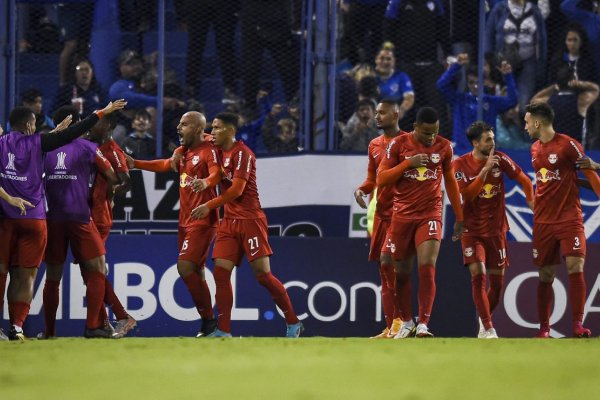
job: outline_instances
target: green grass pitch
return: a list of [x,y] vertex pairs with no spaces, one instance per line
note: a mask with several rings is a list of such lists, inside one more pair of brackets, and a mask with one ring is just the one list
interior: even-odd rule
[[580,399],[587,400],[600,398],[600,339],[587,340],[560,339],[548,340],[520,339],[481,340],[473,339],[425,339],[385,340],[322,338],[302,338],[298,340],[275,338],[196,339],[190,338],[127,338],[119,340],[88,340],[76,338],[63,338],[49,341],[0,342],[0,399],[34,400],[73,399],[192,399],[196,400],[211,399],[280,399],[387,399],[450,399],[454,400],[471,399]]

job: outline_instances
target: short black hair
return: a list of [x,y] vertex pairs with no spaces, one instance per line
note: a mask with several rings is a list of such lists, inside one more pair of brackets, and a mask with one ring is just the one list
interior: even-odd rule
[[149,120],[151,120],[152,119],[150,114],[146,109],[142,108],[135,111],[134,115],[134,119],[138,118],[139,117],[144,117]]
[[9,115],[9,121],[11,128],[15,129],[16,128],[20,128],[24,127],[24,126],[34,113],[28,108],[23,106],[19,106],[14,108]]
[[472,123],[467,130],[466,135],[470,143],[480,139],[483,133],[489,131],[493,131],[493,129],[490,125],[483,121],[477,121]]
[[563,64],[557,69],[556,74],[556,83],[560,90],[569,90],[569,82],[575,79],[575,73],[574,69],[567,64]]
[[388,97],[386,98],[380,99],[378,103],[381,104],[387,104],[391,106],[398,106],[399,104],[398,100],[393,98]]
[[375,106],[374,102],[370,99],[363,99],[359,101],[358,102],[356,108],[357,111],[362,107],[368,106],[369,107],[373,110],[375,110]]
[[526,106],[526,112],[530,113],[531,115],[542,119],[546,121],[547,123],[552,124],[554,120],[555,115],[553,109],[549,104],[540,102],[531,103]]
[[64,105],[66,106],[62,106],[55,111],[52,117],[54,124],[57,125],[65,119],[68,115],[72,115],[72,123],[77,123],[80,119],[80,117],[78,108],[68,105]]
[[224,122],[225,124],[233,126],[236,130],[238,128],[239,118],[237,114],[229,112],[221,112],[215,115],[214,119],[218,119]]
[[366,97],[374,98],[379,96],[379,85],[376,77],[372,76],[364,76],[358,83],[358,93],[363,96]]
[[35,102],[36,98],[38,97],[42,97],[42,93],[37,89],[33,88],[30,88],[21,93],[21,101],[23,102],[30,103]]
[[419,124],[426,123],[430,124],[438,122],[439,120],[438,112],[433,108],[431,107],[423,107],[418,110],[416,117],[416,123]]

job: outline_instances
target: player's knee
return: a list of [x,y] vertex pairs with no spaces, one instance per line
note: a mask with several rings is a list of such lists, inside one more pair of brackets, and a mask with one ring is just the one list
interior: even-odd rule
[[538,271],[539,279],[542,282],[549,283],[553,282],[555,275],[554,271],[552,269],[546,268],[540,268],[539,273]]

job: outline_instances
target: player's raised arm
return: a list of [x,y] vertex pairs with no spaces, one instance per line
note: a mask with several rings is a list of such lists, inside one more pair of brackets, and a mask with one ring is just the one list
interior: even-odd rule
[[136,168],[153,172],[168,172],[172,171],[171,163],[171,159],[142,160],[137,160],[126,154],[127,166],[131,169]]
[[494,154],[494,149],[492,148],[489,154],[485,164],[478,175],[475,180],[465,186],[462,187],[460,191],[465,201],[472,201],[476,199],[485,182],[486,177],[493,167],[499,165],[500,160],[499,156]]

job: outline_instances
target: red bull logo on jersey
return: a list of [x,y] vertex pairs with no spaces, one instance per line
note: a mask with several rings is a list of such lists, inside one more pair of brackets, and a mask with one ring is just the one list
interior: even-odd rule
[[489,199],[494,197],[499,193],[500,193],[501,189],[499,185],[485,184],[480,191],[480,192],[478,196],[480,198],[484,198]]
[[536,172],[536,182],[539,182],[546,183],[553,180],[559,180],[561,179],[559,175],[559,170],[553,171],[549,170],[545,168],[542,168]]
[[405,178],[410,178],[418,181],[435,180],[438,178],[437,174],[437,170],[432,170],[426,167],[419,167],[417,168],[411,169],[405,172],[404,175]]
[[194,178],[188,175],[185,172],[180,175],[180,187],[185,187],[191,185],[192,182]]

